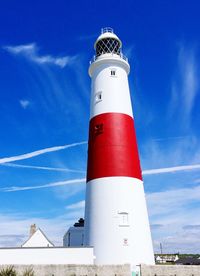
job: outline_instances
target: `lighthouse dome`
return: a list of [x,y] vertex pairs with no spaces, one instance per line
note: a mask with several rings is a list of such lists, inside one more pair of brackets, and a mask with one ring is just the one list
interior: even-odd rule
[[120,50],[122,46],[122,42],[121,41],[113,31],[113,29],[111,28],[104,28],[101,30],[101,34],[97,39],[94,45],[94,47],[96,51],[96,57],[97,57],[103,54],[107,54],[110,53],[120,55]]

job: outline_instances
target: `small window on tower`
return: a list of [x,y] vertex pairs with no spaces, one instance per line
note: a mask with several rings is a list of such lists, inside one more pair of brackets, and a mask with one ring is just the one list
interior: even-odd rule
[[102,91],[98,92],[95,94],[95,104],[101,101],[102,101]]
[[102,123],[100,124],[95,125],[94,130],[94,135],[96,136],[103,133],[103,124]]
[[126,212],[121,212],[117,213],[119,214],[119,226],[129,226],[129,214]]
[[114,77],[116,76],[116,69],[111,69],[110,73],[111,71],[110,75],[111,74],[112,77]]

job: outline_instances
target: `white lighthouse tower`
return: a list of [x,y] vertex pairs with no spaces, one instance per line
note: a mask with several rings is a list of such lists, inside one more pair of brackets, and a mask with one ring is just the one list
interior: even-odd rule
[[92,80],[89,137],[88,160],[86,195],[85,220],[85,246],[94,246],[95,264],[119,264],[130,263],[132,267],[141,264],[154,264],[154,256],[143,185],[134,126],[133,116],[127,75],[128,76],[130,68],[127,58],[124,57],[121,50],[122,43],[110,28],[105,28],[97,39],[94,46],[96,54],[89,68],[89,74]]

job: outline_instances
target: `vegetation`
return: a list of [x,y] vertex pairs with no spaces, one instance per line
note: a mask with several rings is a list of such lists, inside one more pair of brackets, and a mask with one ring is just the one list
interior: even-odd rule
[[[16,276],[18,275],[15,269],[14,270],[14,266],[9,266],[0,270],[0,276]],[[34,272],[32,268],[30,268],[26,269],[23,273],[22,276],[33,276],[35,275]]]
[[178,254],[179,256],[179,258],[192,258],[190,257],[195,258],[199,258],[200,256],[200,254]]
[[33,269],[31,268],[29,268],[25,270],[23,274],[23,276],[34,276],[35,275]]
[[200,254],[182,254],[178,252],[176,253],[171,253],[173,254],[168,253],[164,254],[163,252],[163,254],[159,253],[154,254],[156,258],[156,256],[166,256],[170,255],[168,256],[173,255],[178,255],[180,259],[181,258],[200,258]]
[[11,266],[1,269],[0,274],[0,276],[17,276],[17,274],[13,266]]

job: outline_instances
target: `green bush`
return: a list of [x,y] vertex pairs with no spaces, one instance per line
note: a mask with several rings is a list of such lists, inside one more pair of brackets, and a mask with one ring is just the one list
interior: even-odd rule
[[13,266],[11,266],[1,269],[0,274],[0,276],[17,276],[17,274]]

